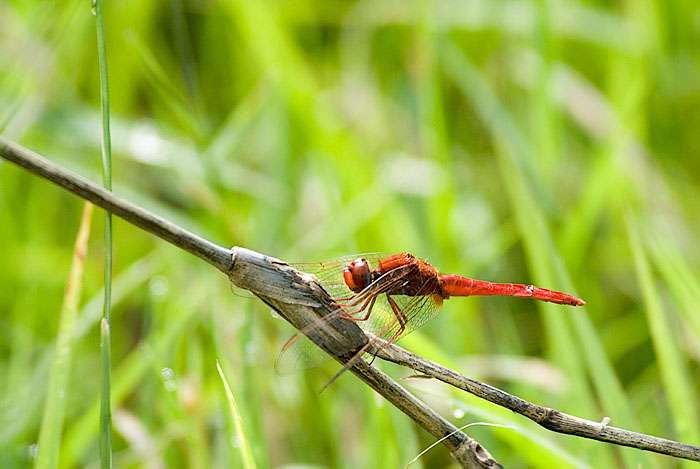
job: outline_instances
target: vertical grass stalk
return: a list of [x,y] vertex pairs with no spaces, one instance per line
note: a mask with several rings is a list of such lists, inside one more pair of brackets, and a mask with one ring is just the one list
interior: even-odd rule
[[246,469],[256,469],[256,465],[252,450],[243,427],[243,421],[237,405],[232,391],[222,369],[220,362],[217,360],[216,364],[217,370],[223,384],[229,408],[233,434],[238,446],[243,467]]
[[57,340],[49,377],[48,388],[38,443],[39,451],[35,467],[40,469],[45,468],[53,468],[58,465],[59,451],[64,420],[70,371],[71,356],[76,326],[76,321],[84,268],[84,260],[86,255],[93,209],[93,204],[85,203],[80,224],[74,247],[71,267],[65,290],[61,312]]
[[[691,373],[688,369],[685,358],[678,346],[678,333],[673,328],[669,312],[665,311],[661,295],[658,289],[651,266],[648,260],[646,250],[638,233],[640,229],[632,215],[627,215],[626,222],[628,240],[633,258],[640,290],[643,298],[651,337],[656,356],[656,364],[662,382],[672,420],[677,432],[677,439],[694,443],[700,440],[700,434],[696,420],[697,412]],[[689,462],[684,462],[683,466],[691,467]]]
[[[100,342],[101,356],[101,369],[100,442],[100,459],[102,468],[111,468],[112,464],[111,437],[111,408],[110,404],[111,386],[111,342],[110,331],[111,297],[112,255],[112,218],[110,213],[105,213],[105,237],[104,292],[103,315],[101,323],[101,338]],[[103,0],[94,0],[96,20],[97,48],[100,82],[100,97],[102,121],[102,140],[101,148],[103,184],[107,190],[112,190],[111,171],[111,141],[110,130],[108,73],[105,39]]]

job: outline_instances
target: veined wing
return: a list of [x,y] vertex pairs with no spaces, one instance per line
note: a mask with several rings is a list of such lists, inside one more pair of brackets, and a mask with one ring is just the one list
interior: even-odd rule
[[[395,342],[405,335],[420,327],[426,322],[434,317],[442,303],[442,298],[434,295],[434,284],[432,280],[427,280],[414,296],[400,295],[387,296],[386,292],[374,298],[373,302],[377,310],[372,309],[372,315],[364,325],[367,330],[372,332],[376,335],[387,340],[391,343]],[[324,388],[334,382],[337,378],[365,355],[364,351],[360,351],[351,359],[327,382]]]
[[[430,295],[412,297],[401,295],[391,296],[405,314],[407,322],[404,330],[399,337],[394,337],[400,329],[400,325],[384,294],[380,294],[376,298],[372,313],[367,321],[357,321],[358,326],[386,340],[399,340],[406,335],[419,328],[431,319],[436,316],[440,307]],[[298,372],[305,369],[315,368],[330,360],[330,357],[321,350],[310,340],[298,331],[284,345],[275,362],[275,370],[282,375],[286,375]],[[338,313],[342,314],[343,310],[339,308]]]
[[337,258],[324,261],[313,262],[291,263],[290,265],[298,270],[314,275],[331,297],[336,299],[343,298],[347,298],[355,294],[346,286],[343,277],[343,270],[347,264],[359,258],[364,258],[369,262],[371,267],[374,268],[380,260],[388,256],[386,253],[375,253],[364,253],[344,256]]
[[405,324],[402,332],[401,325],[387,299],[385,293],[379,296],[368,322],[359,323],[360,327],[386,340],[398,340],[421,327],[437,315],[442,305],[441,299],[432,295],[430,286],[426,283],[421,289],[418,296],[392,295],[391,297],[405,316]]
[[[381,259],[388,257],[386,253],[366,253],[346,256],[328,261],[290,264],[299,270],[315,275],[321,284],[337,302],[338,309],[333,314],[343,315],[355,318],[359,326],[378,335],[391,335],[397,327],[396,318],[383,293],[389,289],[397,286],[406,281],[405,277],[415,271],[415,266],[405,266],[393,270],[376,280],[360,293],[354,293],[344,284],[343,271],[346,265],[356,259],[365,258],[374,269]],[[276,362],[277,371],[285,374],[291,371],[318,366],[329,358],[301,333],[297,333],[285,345]],[[371,298],[375,298],[371,316],[367,322],[359,320],[365,313]],[[406,301],[400,296],[393,296],[404,310]],[[325,318],[330,319],[332,315]]]
[[[441,299],[433,296],[433,285],[429,280],[420,288],[416,296],[392,295],[392,299],[401,311],[405,319],[403,330],[392,307],[387,299],[385,292],[398,288],[415,272],[416,266],[408,265],[391,270],[358,293],[352,292],[344,282],[343,271],[348,263],[359,258],[365,258],[369,263],[371,268],[378,266],[379,261],[387,257],[387,253],[366,253],[347,256],[334,260],[302,264],[295,264],[295,267],[315,275],[321,284],[337,302],[339,307],[336,313],[350,316],[358,320],[358,325],[364,329],[386,339],[396,339],[399,332],[402,337],[420,327],[436,315],[441,305]],[[366,314],[373,300],[372,311],[367,321],[359,320]]]

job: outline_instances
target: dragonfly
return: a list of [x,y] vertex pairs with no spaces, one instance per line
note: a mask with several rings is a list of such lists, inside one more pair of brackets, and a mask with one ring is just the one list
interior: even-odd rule
[[[333,298],[338,308],[335,314],[358,323],[362,328],[389,343],[393,343],[422,326],[437,315],[444,301],[452,297],[485,296],[501,296],[520,297],[569,306],[584,306],[585,301],[573,295],[528,284],[510,283],[497,283],[454,274],[442,274],[426,260],[420,259],[407,251],[396,254],[370,254],[350,256],[336,260],[309,264],[294,264],[297,268],[313,274],[322,286]],[[283,349],[283,355],[299,338],[298,334],[287,341]]]

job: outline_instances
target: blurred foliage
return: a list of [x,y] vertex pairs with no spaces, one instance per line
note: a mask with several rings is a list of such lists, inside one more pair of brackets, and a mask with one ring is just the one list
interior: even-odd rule
[[[106,4],[112,106],[115,192],[224,245],[241,245],[289,260],[308,261],[365,251],[411,251],[446,271],[493,280],[527,282],[577,293],[589,303],[582,311],[518,299],[480,298],[449,300],[439,318],[401,342],[411,350],[539,403],[595,420],[610,416],[612,424],[699,445],[698,393],[700,265],[700,6],[692,0],[559,1],[551,0],[335,1],[131,0]],[[319,396],[318,390],[337,368],[333,364],[287,376],[274,373],[275,356],[292,330],[260,303],[231,291],[225,279],[198,260],[116,219],[113,336],[114,463],[119,467],[237,467],[248,461],[246,439],[256,466],[401,467],[434,440],[348,374]],[[64,295],[82,204],[78,199],[5,163],[0,165],[0,467],[25,467],[35,458]],[[88,1],[12,1],[0,3],[0,132],[95,180],[99,180],[99,93],[94,20]],[[515,428],[472,426],[467,430],[508,467],[676,467],[670,458],[550,433],[523,418],[436,383],[405,379],[403,383],[459,426],[472,422],[507,424]],[[59,460],[62,468],[98,464],[99,335],[102,277],[102,214],[96,211],[74,334]],[[439,467],[451,464],[447,451],[437,446],[414,466]],[[226,374],[228,395],[217,372],[217,358]],[[377,363],[399,379],[408,372]],[[227,395],[238,404],[232,419]]]

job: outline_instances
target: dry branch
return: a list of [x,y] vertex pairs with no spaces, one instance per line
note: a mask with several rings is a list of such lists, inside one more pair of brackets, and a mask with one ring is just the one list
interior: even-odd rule
[[[307,336],[317,345],[341,363],[345,363],[368,343],[367,337],[356,323],[331,314],[336,308],[333,301],[314,279],[297,271],[282,261],[242,248],[226,249],[202,238],[164,219],[118,197],[87,180],[0,136],[0,156],[25,168],[34,174],[49,180],[137,226],[205,260],[227,275],[235,285],[251,291]],[[700,448],[575,417],[553,409],[536,405],[491,386],[466,377],[408,352],[392,344],[375,349],[380,357],[408,367],[452,385],[532,419],[544,427],[554,431],[693,460],[700,461]],[[382,372],[359,359],[349,370],[438,439],[446,437],[443,442],[457,461],[464,467],[501,467],[490,454],[477,442],[459,430]],[[379,339],[373,338],[371,343],[380,344]]]
[[607,418],[597,422],[570,415],[557,410],[532,403],[495,387],[464,376],[452,370],[410,352],[394,344],[390,344],[380,338],[367,333],[372,339],[374,346],[372,352],[382,359],[413,369],[425,376],[432,377],[529,418],[545,428],[555,432],[583,437],[596,440],[696,461],[700,461],[700,448],[679,442],[618,428],[610,425]]
[[[319,319],[336,310],[333,301],[314,279],[295,270],[282,261],[242,248],[226,249],[200,237],[146,210],[120,198],[93,183],[23,147],[0,137],[0,156],[54,183],[137,226],[205,260],[227,275],[236,286],[249,290],[274,309],[327,353],[343,364],[355,356],[357,350],[367,344],[367,338],[357,324],[331,315],[327,321]],[[351,372],[437,438],[444,438],[443,443],[463,468],[494,468],[501,467],[482,446],[439,415],[385,374],[361,360],[349,368]]]
[[231,259],[230,250],[219,246],[184,229],[138,206],[118,197],[94,183],[72,172],[13,142],[7,140],[0,136],[0,157],[12,162],[45,179],[49,180],[84,199],[157,236],[172,244],[197,256],[213,265],[223,272],[227,272]]
[[[228,275],[234,285],[253,292],[327,353],[343,364],[355,357],[356,353],[368,343],[367,337],[355,322],[343,319],[333,312],[338,310],[332,299],[313,278],[297,271],[282,261],[244,248],[234,247],[232,265]],[[443,441],[455,459],[464,467],[485,467],[492,468],[500,466],[482,446],[439,415],[385,374],[360,359],[349,370],[435,437],[440,438],[451,435]]]

